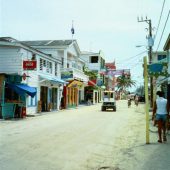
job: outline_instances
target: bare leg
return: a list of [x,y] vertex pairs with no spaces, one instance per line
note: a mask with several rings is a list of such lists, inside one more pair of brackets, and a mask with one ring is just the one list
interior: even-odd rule
[[158,120],[158,134],[159,138],[158,142],[162,143],[162,121],[160,120]]
[[163,121],[162,123],[163,127],[162,125],[163,133],[163,140],[166,141],[167,141],[166,134],[166,121]]

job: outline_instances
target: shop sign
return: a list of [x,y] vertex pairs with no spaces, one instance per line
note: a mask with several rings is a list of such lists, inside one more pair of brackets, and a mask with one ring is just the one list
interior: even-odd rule
[[149,75],[157,78],[159,76],[168,76],[168,64],[166,63],[156,63],[148,65],[148,73]]
[[26,70],[35,70],[37,67],[37,61],[23,61],[23,69]]
[[61,79],[64,79],[73,78],[73,71],[63,71],[65,72],[61,72]]

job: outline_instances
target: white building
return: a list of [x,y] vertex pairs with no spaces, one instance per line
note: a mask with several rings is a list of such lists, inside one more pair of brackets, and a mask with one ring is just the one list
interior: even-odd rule
[[45,53],[46,53],[55,58],[61,61],[62,64],[60,68],[61,70],[61,78],[69,83],[65,86],[63,96],[62,104],[63,108],[78,106],[80,102],[84,100],[84,88],[87,84],[89,79],[88,80],[88,76],[85,75],[83,71],[84,62],[80,57],[81,52],[80,51],[79,47],[76,40],[44,40],[40,41],[23,41],[22,43],[26,44]]
[[89,85],[93,84],[90,82],[95,82],[97,83],[93,85],[96,86],[100,87],[99,88],[98,90],[93,90],[93,104],[100,102],[102,100],[101,93],[101,89],[102,91],[101,87],[105,84],[105,75],[101,73],[106,71],[105,68],[105,59],[104,55],[102,51],[99,51],[99,53],[90,52],[82,51],[81,54],[80,58],[85,61],[86,65],[87,68],[91,71],[97,73],[97,79],[95,80],[90,80],[90,81]]
[[[61,91],[65,82],[61,80],[61,75],[60,71],[61,61],[54,57],[46,54],[22,43],[12,38],[8,37],[2,37],[0,40],[0,73],[5,73],[7,77],[14,77],[11,75],[19,75],[22,79],[18,82],[13,81],[12,83],[26,84],[30,88],[32,87],[36,89],[36,94],[33,99],[30,95],[29,97],[27,90],[24,90],[25,94],[25,101],[26,113],[29,114],[35,113],[43,111],[59,110],[60,106],[61,95]],[[24,61],[28,62],[29,61],[35,61],[37,67],[33,70],[24,69]],[[12,100],[7,103],[12,103],[15,104],[16,100]],[[21,91],[23,89],[17,89]]]

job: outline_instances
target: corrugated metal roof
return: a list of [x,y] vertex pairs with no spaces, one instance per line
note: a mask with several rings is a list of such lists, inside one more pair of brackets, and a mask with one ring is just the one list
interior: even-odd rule
[[[30,46],[67,46],[71,44],[72,42],[72,40],[40,40],[36,41],[37,40],[33,41],[23,41],[21,42]],[[74,39],[73,41],[75,41]]]

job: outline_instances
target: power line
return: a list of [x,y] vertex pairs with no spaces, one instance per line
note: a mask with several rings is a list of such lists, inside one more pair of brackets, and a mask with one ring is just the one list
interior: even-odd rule
[[[126,58],[126,61],[124,60],[125,61],[122,61],[122,64],[124,62],[128,62],[127,61],[128,60],[130,60],[134,58],[147,52],[146,50],[144,51],[143,51],[138,54],[137,54],[134,56],[127,58]],[[121,63],[121,60],[120,62]]]
[[169,10],[167,18],[162,32],[161,37],[158,44],[156,52],[157,50],[158,52],[158,49],[160,45],[164,32],[164,31],[166,27],[166,25],[168,21],[170,13],[170,10]]
[[163,11],[165,2],[165,0],[163,2],[161,13],[159,18],[158,25],[156,30],[155,39],[156,39],[159,28],[160,23],[162,16]]

